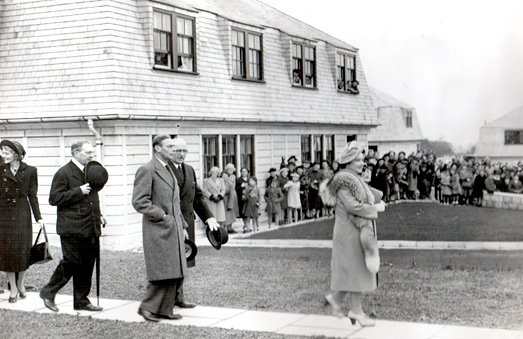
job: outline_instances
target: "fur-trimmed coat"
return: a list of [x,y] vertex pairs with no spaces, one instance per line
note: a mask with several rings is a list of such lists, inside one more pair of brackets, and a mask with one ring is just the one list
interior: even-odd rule
[[320,195],[325,205],[335,206],[335,222],[333,238],[332,258],[331,267],[332,271],[331,282],[331,289],[337,291],[365,292],[374,290],[377,286],[376,272],[371,272],[367,267],[365,259],[365,249],[373,251],[373,255],[378,255],[374,223],[377,218],[377,209],[373,204],[381,199],[381,192],[369,187],[358,174],[344,170],[339,172],[328,182],[323,182],[320,186]]

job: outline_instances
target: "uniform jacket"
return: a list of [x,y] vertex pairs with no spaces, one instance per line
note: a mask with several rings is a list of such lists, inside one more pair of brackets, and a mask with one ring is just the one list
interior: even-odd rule
[[[184,277],[187,266],[185,256],[184,233],[184,226],[188,225],[184,221],[180,207],[180,194],[176,177],[154,156],[151,161],[138,169],[135,176],[132,203],[135,210],[143,215],[143,246],[148,281],[154,281],[172,279]],[[166,221],[161,221],[165,214],[169,215]]]
[[71,161],[59,169],[53,178],[49,198],[49,203],[53,206],[57,206],[57,221],[56,225],[57,233],[61,236],[90,237],[99,237],[101,234],[101,215],[99,203],[98,192],[92,189],[88,196],[83,194],[80,187],[86,183],[84,173]]

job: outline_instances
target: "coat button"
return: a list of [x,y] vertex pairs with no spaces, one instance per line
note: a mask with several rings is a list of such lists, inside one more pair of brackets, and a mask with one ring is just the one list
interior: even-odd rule
[[16,199],[13,199],[12,202],[15,203],[16,203]]

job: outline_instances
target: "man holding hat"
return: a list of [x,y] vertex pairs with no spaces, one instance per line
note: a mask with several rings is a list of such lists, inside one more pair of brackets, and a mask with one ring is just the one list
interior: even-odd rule
[[161,319],[168,319],[172,320],[181,319],[181,315],[173,313],[177,288],[182,284],[187,268],[184,239],[188,238],[187,225],[182,215],[180,204],[180,196],[178,182],[168,163],[173,156],[175,150],[173,141],[169,135],[156,135],[153,140],[153,148],[154,154],[151,161],[140,167],[137,171],[135,177],[132,201],[133,206],[137,212],[143,214],[143,246],[148,284],[146,294],[137,312],[149,321],[157,322]]
[[[176,138],[172,140],[173,144],[173,153],[169,155],[168,165],[176,177],[179,189],[180,205],[183,216],[188,225],[188,233],[190,241],[195,241],[195,214],[208,225],[211,231],[218,230],[220,225],[208,207],[204,199],[203,193],[197,182],[195,172],[192,166],[185,163],[185,158],[188,152],[188,147],[186,141],[181,138]],[[183,281],[177,289],[175,306],[182,308],[192,308],[197,305],[184,301],[183,286]],[[188,267],[195,267],[195,259],[187,262]]]
[[59,312],[54,299],[59,290],[73,277],[74,310],[101,311],[101,307],[93,305],[88,298],[91,287],[92,275],[96,259],[99,253],[99,238],[101,234],[101,224],[105,222],[101,214],[98,193],[108,179],[107,172],[102,166],[97,163],[95,187],[91,186],[85,173],[89,163],[94,160],[95,154],[93,146],[88,140],[75,142],[71,147],[72,160],[59,169],[53,178],[50,191],[49,202],[52,206],[57,206],[57,220],[56,227],[57,233],[60,237],[63,257],[47,285],[42,288],[40,295],[46,307],[55,312]]

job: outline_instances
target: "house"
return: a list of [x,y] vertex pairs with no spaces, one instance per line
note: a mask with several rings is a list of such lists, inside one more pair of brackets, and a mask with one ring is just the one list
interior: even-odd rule
[[368,135],[368,144],[370,149],[377,150],[381,156],[391,151],[398,152],[403,151],[408,155],[419,150],[423,136],[419,121],[414,107],[374,88],[370,87],[373,104],[378,116],[379,125],[371,130]]
[[141,244],[141,216],[130,206],[135,170],[152,157],[152,136],[162,133],[183,137],[189,144],[188,163],[196,169],[200,183],[210,168],[232,162],[239,168],[245,167],[258,177],[261,189],[269,168],[280,164],[282,157],[297,156],[299,160],[334,159],[348,140],[366,141],[369,129],[376,126],[378,121],[357,49],[308,25],[256,0],[139,0],[133,1],[27,0],[23,2],[0,2],[0,137],[20,141],[27,150],[26,162],[38,167],[40,207],[50,232],[54,233],[55,209],[47,204],[49,188],[55,171],[70,159],[70,144],[79,139],[90,139],[96,146],[98,160],[109,170],[110,178],[101,195],[102,207],[109,224],[103,231],[102,247],[122,249]]
[[523,159],[523,106],[522,106],[491,122],[481,127],[477,144],[475,150],[475,156],[480,157],[489,157],[492,161],[499,162],[504,162],[515,163]]

